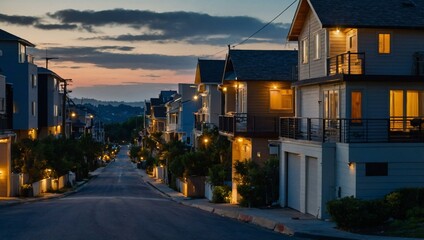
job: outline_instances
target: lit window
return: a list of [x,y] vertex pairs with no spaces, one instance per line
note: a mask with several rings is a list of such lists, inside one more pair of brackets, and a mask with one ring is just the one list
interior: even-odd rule
[[359,123],[362,121],[360,120],[362,117],[362,93],[359,91],[352,91],[351,94],[351,118],[353,119],[352,122],[355,123]]
[[390,116],[392,120],[391,125],[392,130],[401,130],[405,127],[410,127],[410,118],[418,117],[422,117],[424,114],[424,91],[412,90],[390,90]]
[[380,54],[389,54],[391,51],[391,37],[389,33],[382,33],[378,34],[378,40],[379,50],[378,50]]
[[293,91],[290,89],[281,89],[283,90],[275,89],[271,89],[270,92],[270,109],[273,110],[292,110],[293,108]]
[[320,43],[321,45],[320,41],[320,37],[319,33],[316,33],[315,38],[315,59],[320,59],[320,54],[321,50]]
[[308,39],[305,39],[301,41],[302,51],[302,63],[308,63],[308,51],[309,53],[308,44]]

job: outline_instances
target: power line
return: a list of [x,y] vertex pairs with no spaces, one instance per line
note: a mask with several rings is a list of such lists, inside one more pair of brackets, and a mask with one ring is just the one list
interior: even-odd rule
[[[279,17],[289,9],[292,5],[298,1],[299,0],[294,0],[292,3],[283,10],[275,17],[270,21],[263,26],[248,37],[242,41],[236,44],[232,45],[233,48],[235,48],[235,47],[243,44],[249,40],[254,36],[260,32],[272,23]],[[214,56],[218,54],[227,50],[227,48],[226,48],[222,50],[221,50],[210,56]]]

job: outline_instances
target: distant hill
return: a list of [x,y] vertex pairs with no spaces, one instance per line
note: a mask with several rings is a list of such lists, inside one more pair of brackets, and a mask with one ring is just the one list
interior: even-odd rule
[[132,117],[143,115],[144,110],[142,106],[143,106],[143,102],[134,103],[120,102],[114,102],[100,101],[93,99],[75,99],[74,97],[73,101],[79,109],[85,109],[87,113],[90,113],[101,119],[105,124],[112,123],[121,123],[126,121]]
[[122,104],[122,105],[126,105],[134,107],[141,107],[141,109],[144,105],[144,102],[133,102],[115,101],[102,101],[94,99],[86,98],[72,98],[72,101],[76,104],[82,105],[86,104],[90,104],[94,106],[103,105],[107,105],[118,106]]

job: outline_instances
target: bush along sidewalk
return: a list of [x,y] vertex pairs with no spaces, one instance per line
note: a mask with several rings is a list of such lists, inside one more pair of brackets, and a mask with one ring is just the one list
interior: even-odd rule
[[375,200],[362,200],[352,197],[347,197],[327,202],[327,209],[332,219],[340,229],[355,232],[371,234],[386,235],[404,237],[424,237],[424,188],[409,188],[399,190],[386,195],[384,198]]

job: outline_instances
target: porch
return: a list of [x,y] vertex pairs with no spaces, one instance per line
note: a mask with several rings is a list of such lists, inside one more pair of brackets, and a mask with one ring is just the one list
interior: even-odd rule
[[274,116],[256,116],[250,115],[246,113],[236,113],[229,115],[223,115],[219,116],[219,130],[221,134],[226,135],[239,136],[262,137],[267,137],[274,138],[278,137],[278,117]]
[[409,142],[424,142],[424,117],[406,117],[404,118],[372,119],[336,119],[314,118],[280,118],[280,129],[279,136],[285,138],[321,142],[361,143]]

